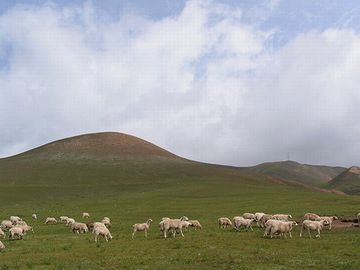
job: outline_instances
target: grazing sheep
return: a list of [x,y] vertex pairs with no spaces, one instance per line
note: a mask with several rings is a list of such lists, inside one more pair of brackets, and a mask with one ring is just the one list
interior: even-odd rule
[[102,223],[108,228],[110,228],[112,226],[110,220],[110,218],[106,217],[104,217],[101,222]]
[[57,224],[57,220],[53,217],[47,217],[45,221],[45,224],[48,224],[46,225],[51,224]]
[[68,218],[67,216],[60,216],[59,220],[60,220],[61,223],[66,223]]
[[325,220],[316,221],[308,220],[304,220],[302,224],[300,235],[301,238],[302,236],[303,230],[306,229],[308,230],[309,237],[311,238],[311,235],[310,230],[317,231],[318,235],[317,233],[316,237],[320,237],[320,232],[324,226],[328,222]]
[[66,226],[69,226],[75,223],[76,222],[75,219],[71,218],[67,218],[66,220],[66,224],[65,222]]
[[73,233],[77,233],[78,234],[83,233],[87,233],[89,230],[86,224],[84,223],[83,223],[76,222],[71,224],[71,229]]
[[99,235],[105,238],[106,242],[107,242],[112,239],[112,236],[109,230],[109,229],[104,226],[95,226],[93,230],[93,232],[95,235],[95,241],[96,243]]
[[21,228],[23,230],[23,234],[26,235],[27,232],[32,231],[33,234],[34,232],[34,231],[32,227],[28,225],[17,225],[14,227]]
[[17,224],[15,223],[18,222],[22,220],[20,217],[16,216],[10,216],[9,220],[10,218],[10,220],[13,224]]
[[252,223],[255,220],[253,219],[246,219],[242,217],[238,217],[233,220],[234,222],[234,228],[238,231],[240,231],[241,227],[245,227],[246,231],[248,231],[249,227],[253,232]]
[[171,218],[167,217],[164,217],[160,220],[164,221],[162,220],[169,220]]
[[16,237],[17,235],[18,239],[22,239],[24,235],[24,232],[22,228],[20,227],[13,227],[9,230],[10,234],[10,238],[13,239],[15,239],[15,235]]
[[145,231],[145,237],[147,237],[147,231],[149,230],[150,226],[153,221],[152,219],[148,219],[146,223],[137,223],[132,226],[133,230],[132,237],[133,240],[134,238],[134,236],[137,231]]
[[297,223],[294,221],[290,221],[272,220],[268,220],[265,225],[266,225],[266,228],[264,236],[268,235],[270,231],[270,237],[273,238],[274,234],[276,234],[283,235],[285,239],[286,237],[286,233],[289,233],[290,238],[292,238],[291,232],[294,224],[296,227]]
[[90,218],[90,214],[86,212],[83,212],[82,215],[83,218]]
[[287,214],[275,214],[274,216],[273,214],[273,219],[283,221],[287,221],[292,218],[292,216]]
[[196,231],[198,229],[196,228],[202,229],[202,226],[198,220],[189,220],[190,226],[190,227],[194,227]]
[[242,217],[246,219],[254,219],[255,221],[255,214],[251,213],[244,213]]
[[320,216],[316,214],[312,213],[307,213],[305,214],[303,219],[305,220],[309,220],[316,221],[319,217],[320,219]]
[[2,236],[5,240],[5,233],[3,232],[1,228],[0,229],[0,236]]
[[255,221],[257,222],[257,226],[260,227],[260,224],[259,223],[262,216],[266,214],[261,212],[257,212],[253,215],[255,215]]
[[225,217],[220,217],[218,220],[219,229],[220,228],[226,228],[228,226],[232,226],[232,223],[229,218]]
[[7,231],[13,227],[14,226],[12,222],[9,220],[3,220],[1,223],[0,228],[5,231]]
[[331,230],[332,226],[332,224],[333,220],[337,220],[339,218],[335,216],[320,216],[320,217],[316,219],[316,221],[325,220],[326,220],[326,224],[324,225],[329,225],[329,230]]
[[5,245],[0,241],[0,251],[3,251],[5,249]]
[[32,214],[32,218],[33,220],[37,220],[37,216],[34,212],[34,214]]
[[185,216],[184,216],[179,219],[166,219],[161,221],[159,225],[160,227],[160,231],[162,232],[165,239],[167,238],[167,233],[168,231],[172,231],[173,235],[174,238],[177,230],[179,232],[183,238],[184,236],[182,229],[184,225],[185,227],[185,221],[187,222],[189,219]]
[[262,216],[259,222],[260,222],[260,225],[263,229],[265,226],[265,224],[268,220],[273,219],[273,216],[268,214],[266,214],[262,215]]

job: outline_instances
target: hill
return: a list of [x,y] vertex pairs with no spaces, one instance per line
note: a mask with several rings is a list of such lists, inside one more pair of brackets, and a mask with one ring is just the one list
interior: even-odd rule
[[[221,216],[232,217],[246,212],[289,213],[297,220],[301,219],[305,211],[329,215],[342,215],[351,216],[358,211],[360,196],[344,196],[316,191],[257,173],[236,168],[195,162],[180,158],[154,145],[132,136],[113,133],[103,133],[79,136],[54,142],[18,155],[0,160],[0,220],[8,219],[10,215],[18,215],[34,227],[35,234],[27,234],[23,240],[14,241],[1,238],[7,249],[0,254],[0,269],[195,269],[251,269],[255,264],[257,269],[297,269],[303,267],[323,269],[359,269],[359,244],[354,240],[358,235],[358,227],[345,230],[323,230],[321,239],[315,241],[298,237],[300,228],[294,228],[293,239],[268,239],[263,237],[264,229],[254,228],[254,232],[237,232],[231,228],[219,230],[217,220]],[[58,217],[62,215],[72,217],[81,222],[99,221],[105,216],[111,217],[113,241],[96,244],[92,234],[73,234],[64,224],[44,225],[45,217]],[[158,224],[162,217],[180,217],[184,215],[199,220],[203,226],[202,230],[185,232],[185,237],[164,240],[159,233]],[[145,221],[149,218],[154,219],[147,239],[140,233],[131,241],[131,225]],[[90,212],[90,219],[82,219],[81,212]],[[39,220],[31,220],[31,213],[37,213]]]
[[353,166],[339,175],[337,176],[326,184],[325,187],[332,189],[335,189],[340,190],[348,194],[352,194],[352,195],[356,194],[359,195],[360,193],[360,167]]
[[251,167],[247,167],[246,170],[255,172],[281,179],[288,181],[292,181],[297,182],[304,184],[311,185],[316,185],[328,182],[336,176],[345,171],[347,168],[340,167],[336,167],[313,165],[301,164],[297,162],[293,161],[282,161],[278,162],[272,162],[264,163]]

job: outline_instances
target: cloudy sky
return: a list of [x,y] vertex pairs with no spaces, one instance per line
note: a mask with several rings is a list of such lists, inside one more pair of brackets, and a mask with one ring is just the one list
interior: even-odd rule
[[104,131],[118,131],[132,134],[150,141],[184,157],[208,162],[235,165],[250,165],[266,161],[285,160],[289,151],[291,159],[305,163],[351,166],[360,164],[360,3],[356,1],[338,1],[224,0],[212,1],[202,0],[176,1],[166,0],[150,1],[144,0],[126,1],[106,0],[80,1],[0,0],[0,157],[9,156],[57,139],[84,133]]

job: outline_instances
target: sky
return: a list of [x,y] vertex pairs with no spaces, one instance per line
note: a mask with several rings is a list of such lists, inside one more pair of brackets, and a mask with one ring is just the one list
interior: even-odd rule
[[349,166],[360,165],[360,3],[356,1],[342,1],[322,0],[316,1],[248,0],[241,1],[229,0],[148,1],[144,0],[124,1],[119,0],[83,1],[0,0],[0,157],[10,156],[57,139],[91,132],[116,131],[131,134],[149,141],[183,157],[206,162],[239,166],[247,166],[264,162],[291,159],[303,163]]

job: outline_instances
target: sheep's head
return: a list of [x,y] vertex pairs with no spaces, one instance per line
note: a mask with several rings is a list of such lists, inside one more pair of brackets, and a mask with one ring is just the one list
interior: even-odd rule
[[292,218],[292,215],[288,215],[288,218]]
[[334,219],[332,220],[338,220],[338,217],[336,216],[331,217]]
[[292,223],[294,226],[298,226],[298,223],[296,221],[292,221]]
[[179,219],[183,221],[187,221],[190,219],[188,218],[189,217],[183,216]]
[[154,221],[152,219],[148,219],[147,222],[149,224]]

